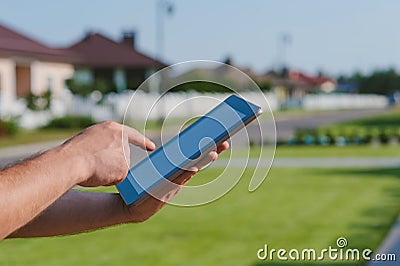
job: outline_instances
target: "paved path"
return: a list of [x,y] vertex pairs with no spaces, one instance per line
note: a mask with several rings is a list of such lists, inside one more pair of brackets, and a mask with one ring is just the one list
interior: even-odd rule
[[[331,167],[340,168],[361,167],[368,168],[383,168],[400,167],[400,158],[386,157],[344,157],[312,157],[306,158],[284,157],[286,158],[276,157],[273,163],[273,167],[277,168],[333,168]],[[229,167],[241,167],[246,163],[247,159],[245,158],[235,158],[229,159],[221,158],[211,164],[211,167],[224,167],[229,163]],[[257,158],[249,158],[247,165],[249,167],[254,167],[258,165],[258,167],[268,166],[269,162],[268,160],[261,160],[259,164]]]
[[50,142],[45,142],[26,145],[20,145],[7,148],[4,148],[0,149],[0,168],[1,168],[9,164],[19,160],[23,159],[51,148],[56,146],[60,144],[62,141],[54,141]]

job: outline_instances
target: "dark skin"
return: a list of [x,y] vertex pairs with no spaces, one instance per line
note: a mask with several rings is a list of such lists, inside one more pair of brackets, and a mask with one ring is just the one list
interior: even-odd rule
[[181,186],[169,186],[156,198],[150,196],[138,206],[126,206],[119,194],[75,191],[70,188],[77,185],[94,187],[98,186],[113,185],[121,182],[128,172],[128,163],[125,159],[124,151],[129,159],[129,143],[133,144],[147,150],[154,150],[156,145],[135,130],[114,122],[103,122],[87,129],[72,138],[60,146],[50,150],[33,159],[4,170],[0,172],[0,239],[8,237],[38,237],[73,234],[124,223],[132,223],[145,221],[155,214],[171,200],[199,169],[210,162],[217,159],[219,153],[229,148],[229,144],[225,142],[218,147],[216,151],[212,151],[201,161],[189,170],[182,173],[174,182]]

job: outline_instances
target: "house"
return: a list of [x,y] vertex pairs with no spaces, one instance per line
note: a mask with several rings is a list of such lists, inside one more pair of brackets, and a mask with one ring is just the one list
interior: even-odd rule
[[93,33],[89,32],[82,40],[65,49],[68,53],[73,54],[74,59],[73,63],[75,71],[74,80],[81,84],[92,84],[97,81],[101,81],[110,87],[110,90],[121,91],[127,89],[135,89],[150,75],[156,71],[166,66],[166,65],[156,60],[137,51],[135,44],[135,32],[125,32],[120,42],[117,42],[99,33]]
[[285,69],[282,73],[278,73],[274,71],[271,71],[258,78],[263,79],[269,80],[273,87],[274,92],[277,96],[282,107],[297,107],[301,105],[303,97],[307,94],[312,93],[324,92],[326,93],[331,92],[335,90],[337,86],[337,82],[333,79],[328,77],[318,76],[311,76],[301,72],[297,71],[293,71]]
[[51,90],[55,96],[60,95],[65,86],[64,81],[73,76],[74,69],[73,65],[69,62],[69,56],[65,51],[51,48],[13,30],[0,24],[0,116],[10,111],[16,99],[26,96],[29,92],[40,94],[47,90]]
[[135,32],[125,32],[119,43],[99,33],[89,33],[83,39],[68,47],[62,48],[56,48],[50,47],[0,24],[0,116],[9,112],[17,99],[24,97],[31,93],[39,95],[50,89],[53,97],[62,97],[67,80],[73,80],[78,84],[90,84],[95,85],[97,81],[101,81],[113,91],[121,91],[128,88],[135,89],[149,75],[166,65],[138,51],[135,46]]

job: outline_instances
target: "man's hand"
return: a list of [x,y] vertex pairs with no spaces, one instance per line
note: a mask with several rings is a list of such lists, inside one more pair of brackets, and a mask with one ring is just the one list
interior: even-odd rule
[[155,149],[155,144],[134,129],[111,121],[107,121],[88,128],[72,138],[63,144],[64,148],[68,150],[76,156],[81,156],[85,161],[85,168],[81,170],[87,173],[83,180],[78,185],[90,187],[114,185],[122,181],[126,176],[128,172],[130,163],[130,155],[129,142],[144,149],[151,150]]
[[[92,186],[113,185],[123,180],[127,174],[129,169],[129,142],[144,149],[151,150],[155,149],[155,145],[148,139],[133,129],[114,122],[103,122],[87,129],[70,139],[60,146],[50,150],[33,159],[0,172],[0,239],[7,237],[33,237],[71,234],[129,222],[140,222],[146,220],[158,211],[179,191],[180,187],[172,186],[167,186],[159,197],[161,200],[150,197],[138,206],[132,207],[126,206],[119,194],[96,192],[85,192],[69,190],[75,185]],[[228,148],[228,143],[224,142],[216,150],[211,152],[197,165],[174,180],[177,185],[184,185],[202,167],[217,158],[217,154]]]
[[[151,150],[156,147],[152,142],[133,129],[114,122],[104,122],[86,129],[60,146],[45,152],[36,157],[1,171],[0,172],[0,240],[30,222],[73,187],[78,184],[85,186],[98,186],[115,184],[123,180],[129,169],[129,142],[145,149]],[[49,235],[48,224],[65,219],[64,215],[57,212],[57,217],[52,215],[48,223],[40,223],[41,219],[37,219],[40,230],[33,232],[26,227],[30,235]],[[76,216],[69,228],[71,232],[80,230],[77,224],[81,217]],[[114,212],[113,217],[103,219],[99,224],[119,222],[118,217]],[[68,213],[72,213],[71,204],[78,210],[79,203],[72,201],[62,205],[69,208]],[[99,200],[99,204],[110,204],[109,200],[116,196],[105,195],[107,203]],[[88,228],[88,224],[83,223],[81,228]],[[56,207],[63,212],[64,208]],[[94,222],[88,219],[87,223]]]

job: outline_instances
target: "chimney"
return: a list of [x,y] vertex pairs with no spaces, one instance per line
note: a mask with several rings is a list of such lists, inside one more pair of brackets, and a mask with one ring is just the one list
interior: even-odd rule
[[123,34],[121,42],[122,43],[129,46],[133,48],[135,48],[135,32],[133,31],[124,31]]

